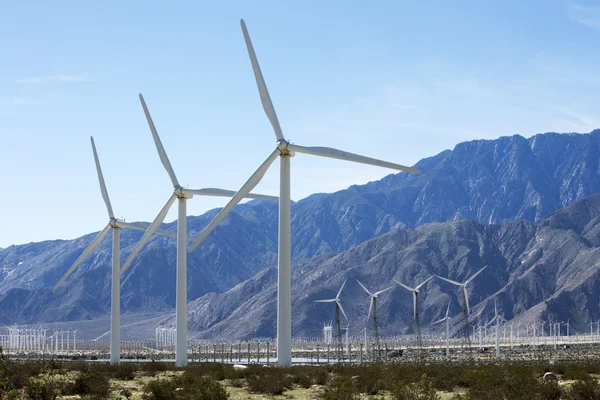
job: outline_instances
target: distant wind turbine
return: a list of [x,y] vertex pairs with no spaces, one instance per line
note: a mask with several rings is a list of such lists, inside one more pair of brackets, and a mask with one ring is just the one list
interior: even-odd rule
[[315,302],[320,303],[335,303],[336,308],[335,309],[336,329],[337,333],[337,337],[336,339],[338,343],[338,359],[339,359],[341,348],[341,334],[340,315],[340,311],[344,316],[347,321],[348,319],[346,313],[345,313],[341,304],[340,297],[342,291],[346,283],[347,279],[346,279],[341,286],[335,298],[331,299],[315,300]]
[[421,347],[421,334],[420,330],[419,309],[418,305],[419,293],[420,288],[421,288],[434,277],[434,274],[414,288],[412,288],[402,283],[395,279],[394,280],[397,284],[413,293],[413,320],[415,331],[417,335],[418,346]]
[[439,320],[434,322],[433,325],[435,325],[442,322],[446,322],[445,326],[446,344],[446,357],[449,357],[450,352],[449,351],[450,330],[450,327],[449,322],[450,324],[449,310],[451,302],[449,300],[449,302],[445,316],[445,317]]
[[366,321],[368,325],[370,317],[372,311],[373,314],[374,332],[375,340],[379,350],[379,336],[377,318],[377,299],[379,295],[393,288],[389,287],[374,293],[371,293],[357,278],[357,281],[359,284],[370,297],[369,309],[367,319]]
[[470,315],[470,309],[469,305],[467,285],[474,280],[474,278],[480,274],[487,266],[485,266],[478,271],[469,278],[463,283],[458,282],[436,275],[439,278],[454,285],[458,286],[461,288],[463,300],[467,317]]

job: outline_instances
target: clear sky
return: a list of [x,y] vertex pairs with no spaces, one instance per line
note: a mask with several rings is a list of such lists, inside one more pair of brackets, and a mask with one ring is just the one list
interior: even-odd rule
[[[134,1],[56,1],[4,2],[0,15],[0,208],[1,212],[0,247],[55,238],[71,238],[102,229],[108,218],[100,195],[88,136],[95,138],[115,214],[128,220],[152,220],[172,192],[170,181],[159,160],[137,96],[143,93],[180,182],[192,188],[215,187],[237,189],[274,148],[274,136],[261,106],[239,24],[245,18],[286,138],[298,144],[329,146],[410,165],[465,140],[520,134],[527,137],[539,132],[587,132],[600,127],[600,1],[426,1],[274,1],[172,2]],[[330,192],[383,177],[392,171],[298,154],[292,161],[292,197],[295,201],[315,192]],[[193,215],[225,204],[225,200],[196,198],[187,205]],[[274,195],[278,190],[278,168],[274,165],[256,191]],[[166,220],[175,220],[176,206]]]

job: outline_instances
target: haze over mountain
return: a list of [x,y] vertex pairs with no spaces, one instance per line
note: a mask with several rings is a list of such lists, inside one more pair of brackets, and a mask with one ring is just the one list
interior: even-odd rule
[[[522,221],[537,221],[575,201],[600,191],[599,155],[600,151],[600,129],[588,134],[540,134],[527,139],[517,135],[493,140],[479,140],[461,143],[453,149],[420,161],[416,166],[423,170],[423,175],[393,174],[378,181],[330,194],[315,194],[292,205],[292,251],[294,260],[295,294],[302,284],[297,275],[299,270],[323,270],[323,282],[311,283],[303,295],[310,299],[320,293],[312,290],[333,291],[337,281],[333,278],[352,265],[383,257],[383,248],[376,253],[368,252],[369,246],[387,239],[392,264],[375,265],[363,279],[371,285],[387,282],[397,273],[410,280],[420,271],[443,271],[454,277],[463,276],[484,261],[472,242],[460,255],[454,247],[461,238],[448,232],[464,232],[470,240],[482,236],[485,256],[496,262],[488,273],[495,278],[473,294],[474,299],[484,299],[507,285],[522,270],[508,264],[499,248],[508,244],[493,238],[497,229],[539,231],[540,225]],[[276,262],[277,232],[277,203],[252,202],[237,208],[188,259],[188,296],[196,308],[217,307],[211,300],[218,301],[219,315],[195,315],[191,325],[211,335],[219,333],[237,335],[227,324],[228,314],[237,310],[234,292],[228,290],[241,283],[235,290],[245,290],[257,305],[253,312],[263,327],[247,328],[251,335],[273,335],[273,321],[259,296],[249,288],[269,288],[272,269]],[[110,285],[110,237],[106,240],[55,294],[49,290],[94,237],[90,234],[71,241],[57,240],[10,247],[0,253],[0,323],[57,321],[97,317],[108,312]],[[175,303],[175,241],[155,236],[141,252],[123,278],[122,301],[124,312],[169,310]],[[556,294],[559,288],[551,275],[542,275],[546,280],[543,293],[532,297],[527,291],[515,292],[513,315],[519,314]],[[201,216],[188,218],[189,233],[195,237],[218,211],[212,210]],[[443,255],[437,249],[416,244],[433,233],[447,238]],[[122,237],[122,256],[126,258],[142,234],[124,230]],[[307,316],[295,321],[295,334],[312,334],[318,324]],[[396,242],[420,250],[405,254]],[[437,301],[434,295],[429,306],[440,308],[441,290]],[[520,221],[502,227],[486,225]],[[518,240],[531,242],[529,233]],[[486,251],[496,251],[498,258],[491,257]],[[163,227],[175,231],[175,223]],[[300,313],[322,311],[307,308]],[[458,221],[445,224],[428,223]],[[390,322],[398,315],[389,315]]]

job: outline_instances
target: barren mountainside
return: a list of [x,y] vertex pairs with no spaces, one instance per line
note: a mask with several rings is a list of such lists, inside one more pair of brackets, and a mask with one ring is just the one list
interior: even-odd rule
[[[366,268],[364,279],[371,285],[384,284],[395,274],[410,281],[420,271],[445,273],[457,279],[482,263],[482,248],[476,249],[474,243],[483,244],[484,253],[491,251],[499,257],[509,250],[517,257],[523,257],[523,242],[532,243],[528,231],[538,232],[549,214],[591,194],[600,193],[599,155],[600,129],[587,134],[540,134],[527,139],[517,135],[493,140],[479,140],[461,143],[452,149],[421,161],[416,165],[424,171],[422,175],[392,174],[381,180],[330,194],[313,195],[292,205],[292,241],[295,275],[300,271],[322,270],[318,260],[340,270],[328,272],[333,276],[343,271],[343,265],[364,264],[372,259],[387,259],[382,270]],[[50,289],[92,239],[95,233],[70,241],[57,240],[9,247],[0,252],[0,323],[20,323],[87,319],[108,313],[110,284],[109,280],[111,253],[109,236],[55,294]],[[255,201],[238,207],[188,259],[188,299],[203,302],[218,297],[224,315],[194,316],[193,326],[216,335],[227,320],[225,309],[236,307],[236,302],[226,296],[246,285],[266,285],[276,261],[277,239],[277,203]],[[140,253],[122,279],[122,305],[125,312],[134,313],[172,309],[175,301],[175,240],[155,236]],[[559,294],[557,285],[569,276],[542,274],[539,283],[516,277],[524,266],[502,264],[498,261],[486,272],[484,289],[474,289],[472,304],[499,291],[515,298],[512,315],[520,314],[547,297],[550,307],[560,308],[567,300],[566,294]],[[249,329],[257,335],[273,335],[272,319],[268,314],[267,304],[258,303],[253,313],[265,308],[252,324],[264,324],[262,329]],[[218,211],[212,210],[203,215],[188,218],[189,235],[196,236]],[[125,229],[122,235],[122,261],[127,257],[142,234]],[[332,291],[337,281],[323,279],[306,288],[308,299],[313,290]],[[299,335],[312,333],[317,325],[308,315],[294,329]],[[469,247],[456,246],[453,230],[469,232]],[[383,240],[391,241],[366,258],[358,253]],[[389,321],[399,324],[404,300],[400,307],[390,307]],[[489,241],[504,230],[513,244]],[[406,237],[428,233],[427,240],[411,243]],[[580,215],[564,214],[562,224],[572,224]],[[558,268],[553,260],[563,260],[556,255],[546,261],[549,267]],[[563,256],[571,252],[576,241],[573,237]],[[438,237],[448,237],[433,249],[428,246],[438,242]],[[591,239],[579,233],[583,244]],[[175,223],[163,227],[175,231]],[[409,246],[403,252],[398,246]],[[346,264],[337,263],[347,257]]]

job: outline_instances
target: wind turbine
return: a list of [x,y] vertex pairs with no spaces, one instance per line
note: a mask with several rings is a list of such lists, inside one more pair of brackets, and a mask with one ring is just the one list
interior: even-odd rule
[[[162,143],[142,95],[140,93],[139,97],[161,161],[169,176],[174,189],[172,194],[155,219],[146,231],[140,241],[131,253],[121,268],[121,273],[125,272],[141,249],[156,231],[164,220],[170,208],[177,199],[178,203],[177,242],[176,312],[176,328],[177,332],[176,351],[176,367],[182,367],[187,365],[187,266],[186,238],[187,226],[186,222],[187,213],[186,208],[187,200],[197,195],[204,196],[233,197],[236,193],[232,191],[212,188],[200,189],[188,189],[181,186],[178,181]],[[264,200],[277,200],[277,197],[245,193],[245,198]]]
[[388,168],[413,173],[420,173],[420,170],[327,147],[307,147],[293,144],[285,139],[248,33],[245,23],[241,20],[242,29],[258,88],[263,108],[273,128],[277,140],[276,147],[231,200],[221,211],[207,227],[189,249],[190,252],[203,241],[208,235],[245,195],[257,185],[276,158],[280,157],[280,184],[279,207],[278,240],[278,307],[277,330],[277,364],[281,367],[291,367],[291,271],[290,188],[291,184],[290,173],[290,159],[296,152]]
[[470,311],[468,297],[467,285],[488,266],[484,266],[483,268],[478,271],[469,278],[463,283],[458,282],[436,275],[439,278],[450,283],[460,287],[461,289],[467,317],[470,315]]
[[345,313],[341,304],[340,297],[342,291],[346,283],[347,279],[346,279],[341,286],[335,298],[331,299],[319,300],[315,300],[315,302],[322,303],[335,303],[336,307],[335,312],[336,326],[337,334],[338,356],[338,360],[340,359],[341,343],[341,337],[340,314],[340,310],[348,322],[348,319]]
[[373,314],[373,318],[374,326],[375,340],[377,344],[379,350],[379,339],[376,308],[377,304],[377,297],[381,294],[393,288],[391,287],[387,288],[374,293],[371,293],[357,278],[357,281],[360,285],[370,297],[369,309],[367,319],[367,324],[370,318],[371,312],[372,310]]
[[413,293],[413,312],[414,310],[413,320],[415,327],[415,329],[417,336],[418,347],[420,348],[422,344],[421,339],[420,327],[418,303],[419,293],[420,288],[422,287],[435,276],[432,275],[420,284],[413,288],[410,287],[402,283],[395,279],[394,280],[397,284]]
[[449,349],[450,331],[450,327],[449,322],[450,324],[449,310],[451,302],[449,300],[449,302],[445,316],[445,317],[439,320],[434,322],[433,325],[443,322],[446,322],[445,326],[446,334],[446,357],[449,357]]
[[[115,218],[103,175],[100,164],[93,137],[90,137],[101,193],[107,209],[109,217],[109,221],[105,228],[98,234],[57,283],[53,288],[55,292],[63,283],[75,270],[100,244],[107,233],[112,229],[112,251],[111,296],[111,337],[110,360],[111,364],[118,364],[120,361],[120,258],[120,229],[124,228],[128,228],[141,231],[145,231],[148,225],[141,223],[129,223]],[[157,230],[156,233],[167,236],[176,237],[174,233],[163,230]]]

